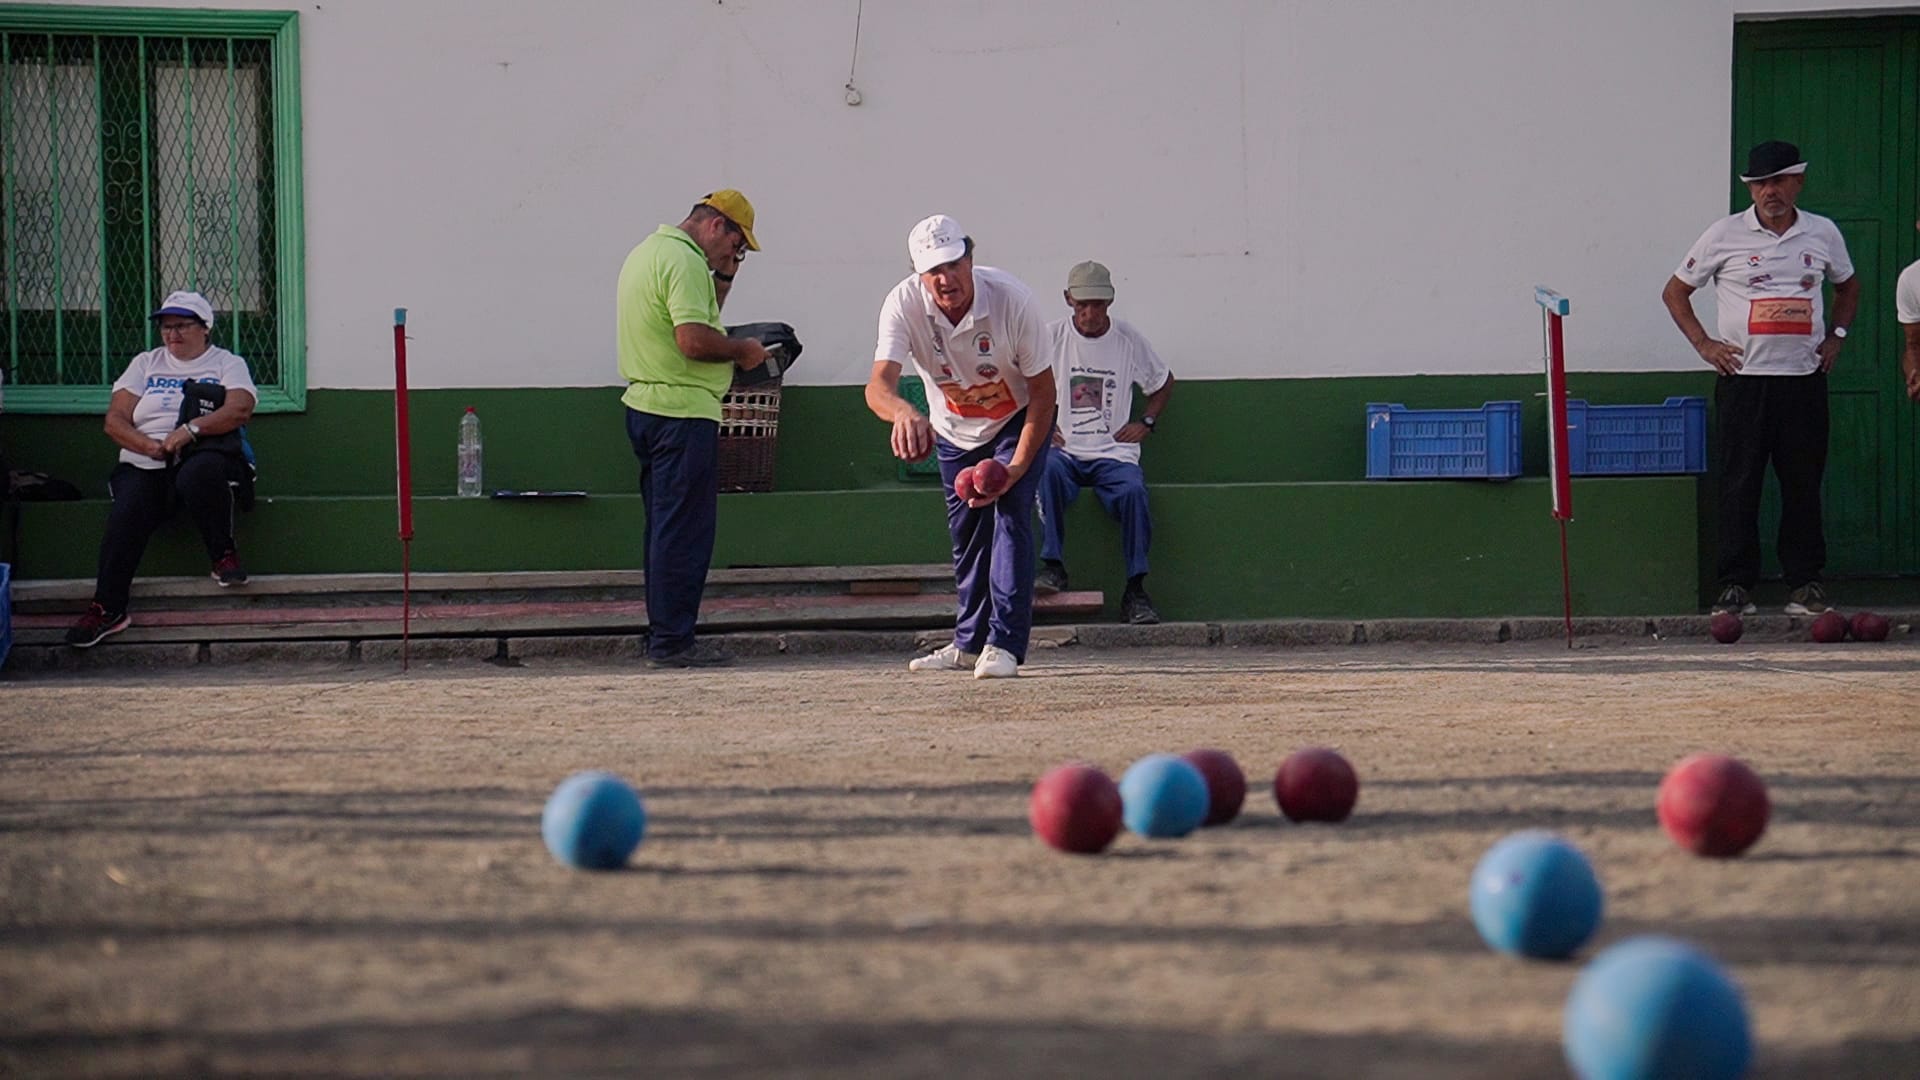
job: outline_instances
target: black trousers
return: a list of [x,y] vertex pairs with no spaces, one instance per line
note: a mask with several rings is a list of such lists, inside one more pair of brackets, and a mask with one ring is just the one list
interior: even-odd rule
[[145,549],[154,531],[184,505],[204,540],[211,563],[234,548],[235,500],[232,484],[241,480],[246,466],[221,453],[202,453],[186,458],[180,465],[157,469],[143,469],[123,462],[116,466],[108,481],[112,504],[100,552],[94,602],[109,612],[126,612],[132,582]]
[[1786,582],[1791,589],[1820,579],[1826,559],[1821,488],[1828,452],[1829,424],[1827,375],[1822,371],[1802,376],[1720,376],[1716,389],[1720,491],[1719,500],[1718,575],[1720,586],[1737,585],[1751,589],[1759,578],[1761,567],[1758,519],[1766,469],[1770,462],[1780,485],[1782,510],[1776,549]]
[[649,626],[648,651],[653,658],[666,658],[693,646],[696,622],[717,535],[719,424],[711,419],[661,417],[627,408],[626,429],[640,467],[640,489],[647,514],[643,553]]

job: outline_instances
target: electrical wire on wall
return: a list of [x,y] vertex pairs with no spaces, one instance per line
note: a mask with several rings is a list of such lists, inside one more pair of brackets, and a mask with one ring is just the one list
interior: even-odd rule
[[849,78],[845,85],[845,103],[849,106],[859,106],[862,102],[862,96],[854,81],[857,64],[859,39],[864,0],[857,0],[855,29],[852,54],[849,71]]

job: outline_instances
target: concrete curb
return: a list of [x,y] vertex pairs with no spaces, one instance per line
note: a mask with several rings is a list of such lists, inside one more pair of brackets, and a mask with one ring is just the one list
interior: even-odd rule
[[1346,621],[1312,620],[1281,622],[1239,622],[1219,624],[1221,631],[1221,645],[1229,647],[1325,647],[1366,643],[1360,633],[1361,623]]
[[310,642],[241,641],[209,643],[207,662],[217,664],[241,664],[254,662],[312,664],[353,662],[359,658],[354,641],[336,641]]
[[[1559,640],[1566,631],[1563,620],[1543,616],[1501,619],[1259,620],[1213,623],[1048,625],[1034,628],[1034,650],[1156,648],[1319,648],[1407,643],[1495,645]],[[203,664],[235,666],[253,663],[328,665],[399,665],[401,645],[395,638],[303,642],[205,642],[115,644],[112,640],[87,651],[56,645],[16,645],[1,671],[11,674],[104,670],[153,670]],[[638,661],[644,654],[644,637],[629,633],[596,635],[429,637],[412,639],[408,656],[420,662],[518,665],[530,661]],[[818,630],[716,634],[711,636],[742,660],[786,656],[907,656],[948,643],[951,630],[901,631]],[[1573,620],[1575,639],[1709,642],[1707,616],[1690,614],[1654,617],[1598,617]],[[1744,619],[1744,643],[1808,642],[1811,617],[1756,615]],[[1920,645],[1920,611],[1889,611],[1894,628],[1887,645]]]

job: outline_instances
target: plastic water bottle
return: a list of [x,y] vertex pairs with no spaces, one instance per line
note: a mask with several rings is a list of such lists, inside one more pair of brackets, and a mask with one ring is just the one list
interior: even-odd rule
[[483,450],[479,419],[474,407],[468,407],[461,420],[457,456],[458,461],[457,494],[462,497],[478,497],[482,495]]

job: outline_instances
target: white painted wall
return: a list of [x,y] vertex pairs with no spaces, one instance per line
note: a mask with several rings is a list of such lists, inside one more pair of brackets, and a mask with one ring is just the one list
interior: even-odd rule
[[[1723,0],[872,0],[860,23],[857,109],[842,101],[854,44],[856,0],[329,0],[302,6],[311,387],[390,386],[390,308],[410,307],[414,386],[613,385],[611,289],[631,246],[713,187],[739,186],[756,202],[763,252],[745,265],[727,319],[787,318],[809,346],[794,381],[845,384],[865,380],[881,295],[906,272],[904,234],[926,212],[950,212],[974,233],[982,260],[1022,275],[1051,305],[1072,262],[1099,257],[1117,273],[1120,313],[1147,332],[1184,378],[1533,371],[1540,339],[1530,286],[1546,282],[1574,298],[1569,359],[1582,370],[1648,370],[1697,366],[1658,302],[1658,291],[1694,237],[1727,206],[1733,23],[1737,17],[1838,10],[1914,10],[1913,4]],[[1803,203],[1820,209],[1817,163]]]

